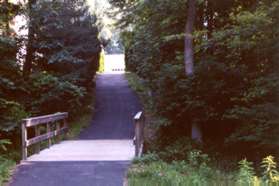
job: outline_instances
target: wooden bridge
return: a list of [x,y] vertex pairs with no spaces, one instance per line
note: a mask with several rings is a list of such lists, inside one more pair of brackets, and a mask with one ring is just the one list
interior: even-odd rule
[[103,74],[97,76],[96,91],[96,101],[94,117],[87,128],[83,130],[76,140],[67,140],[67,132],[69,128],[67,123],[68,113],[57,113],[49,115],[29,118],[23,120],[22,127],[22,163],[18,165],[9,186],[61,186],[65,185],[70,186],[123,186],[123,179],[132,159],[142,154],[143,144],[143,130],[145,121],[143,112],[138,112],[141,108],[138,98],[130,88],[124,74]]
[[[100,140],[69,140],[61,141],[66,134],[68,129],[67,121],[68,113],[58,113],[50,115],[36,117],[24,119],[22,123],[22,160],[25,161],[97,161],[130,161],[136,156],[141,156],[143,147],[143,137],[144,119],[143,112],[138,112],[134,118],[135,135],[134,139],[114,140],[108,140],[104,139]],[[33,131],[33,137],[29,137],[28,131]],[[28,156],[28,152],[35,152],[35,154]],[[28,147],[32,146],[32,151],[28,151]],[[47,146],[44,149],[43,146]]]

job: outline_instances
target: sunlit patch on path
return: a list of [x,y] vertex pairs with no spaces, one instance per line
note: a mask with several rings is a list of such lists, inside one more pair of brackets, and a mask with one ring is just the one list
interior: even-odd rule
[[135,150],[134,149],[133,140],[78,140],[76,141],[64,141],[59,144],[57,144],[48,149],[43,150],[38,154],[33,155],[28,158],[27,161],[129,161],[133,159]]

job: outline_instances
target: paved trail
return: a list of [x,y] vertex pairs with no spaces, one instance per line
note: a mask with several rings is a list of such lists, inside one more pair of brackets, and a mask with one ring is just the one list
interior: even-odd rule
[[[123,178],[126,170],[129,165],[130,161],[43,161],[31,161],[23,164],[19,165],[10,184],[12,186],[122,186],[123,182]],[[128,84],[123,74],[105,74],[97,76],[96,98],[97,96],[96,107],[96,111],[93,119],[91,125],[80,134],[79,139],[81,140],[119,140],[132,139],[134,135],[133,117],[141,108],[138,100],[136,96],[128,86]]]
[[139,102],[136,96],[133,92],[128,86],[123,74],[106,74],[98,76],[97,80],[96,99],[96,113],[90,127],[82,132],[79,139],[132,139],[134,135],[134,127],[132,123],[133,116],[140,110]]

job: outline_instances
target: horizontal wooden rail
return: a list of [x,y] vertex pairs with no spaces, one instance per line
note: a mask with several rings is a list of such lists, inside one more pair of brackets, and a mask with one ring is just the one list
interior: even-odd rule
[[[62,134],[66,133],[67,129],[68,129],[67,122],[68,113],[58,113],[54,114],[42,116],[23,119],[22,122],[22,160],[26,160],[28,156],[28,147],[32,145],[37,144],[36,148],[36,152],[39,153],[41,149],[40,148],[40,142],[47,140],[48,140],[48,147],[50,147],[52,143],[51,139]],[[34,126],[35,130],[35,136],[29,139],[28,136],[28,128],[29,128]],[[41,134],[41,126],[45,126],[44,128],[46,132],[43,134]],[[52,129],[51,126],[54,126],[55,124],[55,129]],[[62,125],[61,127],[61,123],[62,121]]]
[[134,116],[135,130],[134,144],[135,146],[135,155],[136,157],[140,157],[141,156],[143,152],[144,138],[144,134],[145,120],[144,113],[141,111]]
[[43,116],[35,117],[24,119],[22,120],[26,123],[26,127],[30,127],[42,124],[43,123],[56,122],[54,121],[61,120],[68,117],[68,113],[57,113],[55,114],[47,115]]
[[54,137],[62,134],[66,132],[67,130],[66,126],[65,128],[64,126],[62,129],[50,132],[43,135],[38,136],[33,138],[26,141],[26,145],[27,147],[40,142]]

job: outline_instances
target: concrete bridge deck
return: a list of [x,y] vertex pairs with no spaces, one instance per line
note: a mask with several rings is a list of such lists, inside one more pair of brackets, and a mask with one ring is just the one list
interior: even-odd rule
[[58,144],[54,145],[50,148],[42,151],[38,154],[32,155],[26,160],[32,162],[36,161],[42,162],[65,161],[129,161],[133,159],[135,154],[135,149],[132,140],[77,140],[75,141],[64,141]]

